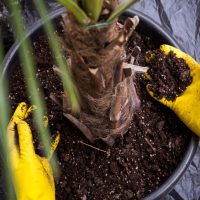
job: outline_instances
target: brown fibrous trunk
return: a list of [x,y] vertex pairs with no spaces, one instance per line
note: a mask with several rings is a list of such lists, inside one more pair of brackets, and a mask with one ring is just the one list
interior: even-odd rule
[[125,134],[130,126],[131,121],[135,110],[139,105],[139,100],[137,96],[133,80],[132,73],[127,73],[127,69],[125,61],[126,59],[125,46],[129,38],[139,21],[137,17],[127,19],[123,25],[116,21],[109,25],[94,28],[82,27],[70,13],[63,14],[63,25],[65,36],[63,43],[66,49],[70,62],[71,70],[77,87],[79,92],[81,103],[81,109],[80,113],[76,114],[71,113],[66,105],[67,99],[67,95],[63,99],[63,108],[64,116],[66,117],[81,130],[84,135],[92,142],[98,139],[104,140],[107,144],[112,145],[114,144],[114,140],[117,136]]

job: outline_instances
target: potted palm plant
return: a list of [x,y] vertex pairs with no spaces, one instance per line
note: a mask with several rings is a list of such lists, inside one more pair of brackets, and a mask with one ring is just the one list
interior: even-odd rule
[[[44,37],[40,38],[43,22],[38,22],[26,37],[32,38],[37,64],[36,77],[41,81],[49,116],[52,130],[65,133],[58,151],[58,156],[61,162],[60,166],[62,170],[61,178],[57,183],[57,199],[135,199],[140,199],[155,190],[147,199],[159,199],[173,187],[189,164],[197,147],[195,137],[188,136],[188,130],[172,113],[149,97],[145,89],[145,84],[143,74],[146,70],[144,62],[144,55],[147,50],[158,47],[161,43],[168,43],[178,47],[175,41],[157,25],[140,13],[126,13],[122,18],[118,19],[122,12],[135,2],[134,0],[125,1],[120,4],[117,0],[98,0],[94,1],[82,0],[58,0],[67,8],[68,12],[62,9],[58,10],[49,17],[56,24],[63,23],[58,29],[59,39],[66,56],[66,65],[69,65],[77,89],[76,98],[80,101],[80,106],[76,106],[76,113],[70,106],[70,92],[62,89],[62,84],[59,77],[67,79],[62,71],[49,53],[49,48]],[[26,88],[21,71],[16,65],[20,65],[16,55],[21,44],[16,44],[9,52],[4,63],[5,69],[4,73],[15,71],[11,77],[10,88],[10,97],[13,108],[21,101],[30,101],[29,96],[23,92]],[[69,122],[76,126],[80,131],[72,127]],[[137,26],[140,33],[134,32]],[[171,120],[177,125],[172,126]],[[183,127],[186,133],[181,133]],[[186,143],[190,137],[190,144]],[[152,42],[148,36],[153,37]],[[151,123],[150,127],[144,126]],[[181,163],[174,171],[179,162]],[[157,190],[162,183],[165,183]],[[135,75],[136,71],[140,73]],[[136,14],[140,17],[134,16]]]

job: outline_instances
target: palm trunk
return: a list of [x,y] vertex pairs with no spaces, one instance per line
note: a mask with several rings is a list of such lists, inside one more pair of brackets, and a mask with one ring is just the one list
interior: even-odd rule
[[69,55],[71,68],[80,96],[81,102],[81,112],[77,115],[73,115],[66,106],[66,97],[63,103],[64,106],[63,111],[65,116],[78,127],[87,138],[92,142],[98,139],[104,140],[107,144],[112,145],[114,144],[114,140],[118,135],[122,135],[126,133],[130,125],[135,109],[139,103],[132,78],[132,76],[127,76],[123,68],[126,57],[125,48],[126,43],[138,23],[138,18],[128,18],[123,26],[116,21],[110,25],[102,27],[90,28],[85,28],[80,26],[71,14],[68,13],[63,16],[63,26],[65,34],[65,38],[64,42],[67,49],[67,54]]

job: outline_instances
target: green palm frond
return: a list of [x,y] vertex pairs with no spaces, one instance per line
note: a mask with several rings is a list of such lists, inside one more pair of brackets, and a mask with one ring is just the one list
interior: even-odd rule
[[79,111],[79,96],[76,88],[73,82],[71,72],[70,74],[69,66],[67,66],[67,62],[66,62],[62,53],[63,53],[60,47],[59,39],[57,37],[54,33],[55,31],[53,24],[49,21],[48,16],[48,12],[46,7],[43,1],[37,1],[39,2],[35,2],[35,6],[41,18],[45,23],[44,24],[45,31],[48,36],[48,38],[49,44],[55,58],[57,66],[58,66],[61,72],[61,77],[62,81],[65,91],[67,91],[68,95],[69,102],[70,106],[71,107],[73,112],[75,112]]
[[85,25],[89,24],[90,20],[90,19],[86,14],[79,6],[74,0],[59,0],[57,1],[61,4],[71,12],[76,18],[81,25]]
[[135,3],[139,1],[140,0],[123,0],[125,1],[121,1],[123,2],[117,6],[110,16],[107,21],[110,22],[112,21],[122,14],[124,11]]
[[[78,0],[80,1],[74,0],[58,0],[59,4],[60,3],[74,15],[81,25],[88,25],[91,21],[96,22],[98,21],[103,7],[104,0]],[[110,22],[111,22],[118,17],[128,8],[138,1],[140,0],[123,0],[114,10],[111,14],[107,21]],[[113,4],[112,0],[110,0],[110,3]]]
[[[1,173],[5,168],[5,174],[6,180],[5,178],[6,184],[6,188],[8,195],[8,199],[15,199],[14,194],[14,192],[12,182],[11,166],[9,157],[6,155],[8,155],[9,147],[8,149],[7,130],[7,126],[9,121],[10,109],[9,103],[7,99],[8,95],[8,88],[7,77],[2,78],[3,68],[3,64],[2,66],[4,52],[3,48],[3,44],[2,37],[0,37],[0,83],[0,147],[1,155],[0,153],[1,162],[3,162],[4,168],[1,168]],[[3,167],[2,164],[1,167]],[[1,29],[0,32],[1,34]]]
[[93,1],[89,0],[82,0],[83,7],[89,17],[96,22],[98,21],[102,8],[103,4],[103,0],[94,0],[96,1],[92,0]]

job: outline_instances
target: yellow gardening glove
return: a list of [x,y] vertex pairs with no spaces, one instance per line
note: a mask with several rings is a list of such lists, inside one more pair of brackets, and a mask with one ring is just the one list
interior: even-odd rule
[[[8,136],[8,141],[10,153],[11,165],[14,187],[16,192],[17,200],[55,200],[55,190],[54,181],[51,168],[49,162],[49,160],[58,144],[60,136],[58,135],[52,145],[50,154],[48,158],[42,157],[35,154],[32,138],[32,134],[29,126],[24,120],[33,109],[33,107],[28,108],[25,102],[19,104],[12,118],[9,123],[7,132]],[[19,142],[19,148],[16,144],[15,139],[15,134],[18,134]]]
[[164,98],[160,99],[156,99],[153,94],[150,90],[148,86],[147,85],[147,89],[151,96],[174,111],[176,114],[185,124],[189,128],[196,134],[200,137],[200,66],[192,57],[181,51],[180,50],[168,45],[162,45],[160,48],[167,56],[169,52],[172,51],[174,52],[177,58],[183,58],[188,65],[190,69],[190,73],[192,77],[192,81],[191,85],[189,85],[183,93],[173,101],[169,101]]

